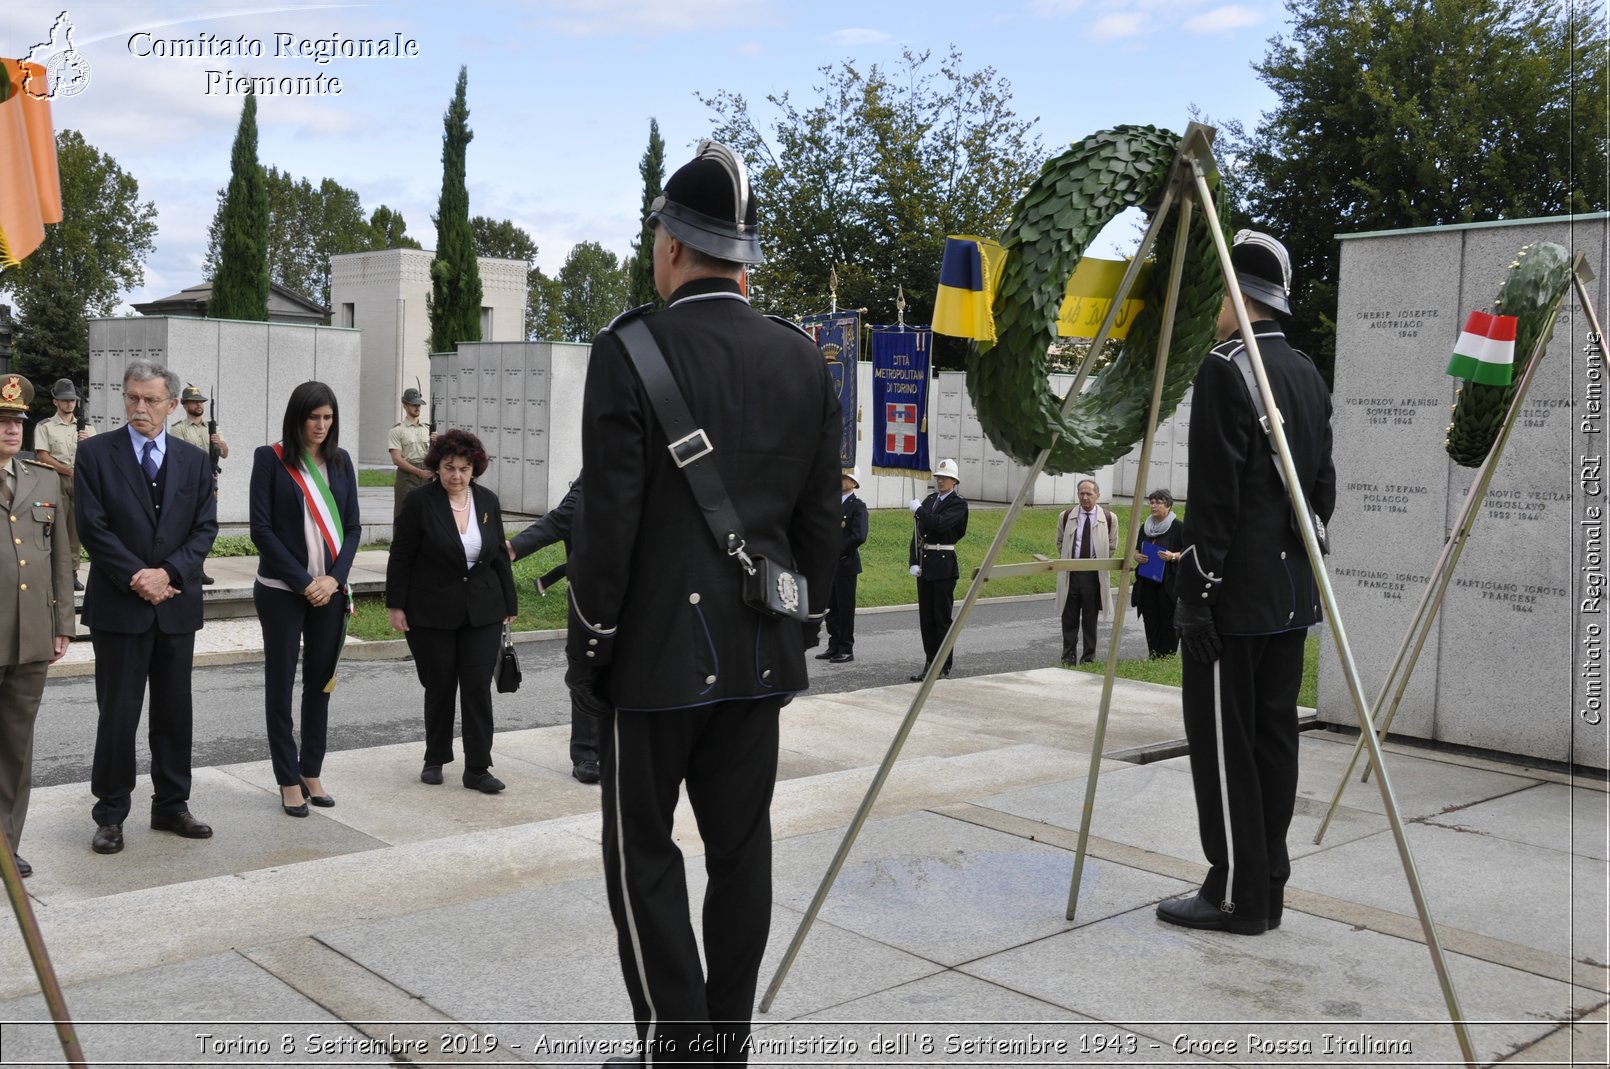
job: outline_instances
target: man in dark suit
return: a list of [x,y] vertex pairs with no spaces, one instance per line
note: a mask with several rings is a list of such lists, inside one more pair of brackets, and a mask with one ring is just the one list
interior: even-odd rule
[[[694,160],[673,173],[648,219],[655,229],[654,275],[666,308],[627,312],[594,340],[588,367],[582,421],[583,478],[570,559],[569,680],[587,708],[600,712],[605,878],[624,976],[641,1039],[655,1060],[743,1060],[772,907],[770,807],[778,760],[780,708],[808,685],[801,622],[753,609],[743,597],[744,563],[758,556],[803,575],[810,616],[824,615],[840,541],[835,479],[842,426],[839,403],[821,354],[803,331],[753,311],[743,293],[744,264],[760,262],[757,213],[743,164],[727,146],[705,141]],[[703,914],[705,971],[691,926],[681,852],[673,840],[672,818],[683,782],[704,844],[707,884]],[[622,340],[644,329],[661,350],[672,380],[649,396]],[[728,515],[715,521],[735,536],[719,547],[689,480],[715,480]],[[655,402],[679,391],[694,428],[665,433]]]
[[[509,541],[507,548],[512,563],[550,545],[563,542],[569,560],[571,531],[582,478],[579,474],[560,503]],[[569,746],[573,777],[584,784],[599,783],[600,771],[598,756],[598,723],[596,718],[585,711],[578,700],[572,695],[571,732]]]
[[[911,501],[915,527],[909,557],[910,571],[917,581],[919,621],[925,658],[924,670],[910,677],[912,682],[922,681],[952,623],[954,595],[959,575],[956,545],[966,534],[969,505],[958,491],[959,469],[954,459],[942,459],[934,471],[936,490],[924,499]],[[953,665],[953,648],[942,668],[942,676],[948,676]]]
[[859,488],[858,470],[852,470],[841,475],[841,534],[840,553],[828,607],[826,625],[829,636],[828,648],[815,658],[833,663],[847,663],[853,661],[854,623],[858,577],[862,570],[859,549],[868,537],[868,513],[865,503],[855,496],[855,490]]
[[176,404],[181,385],[178,376],[152,361],[131,362],[123,378],[126,429],[91,437],[80,444],[75,467],[76,516],[81,540],[93,560],[81,615],[93,641],[99,715],[91,784],[95,797],[93,850],[110,855],[123,849],[122,829],[135,783],[135,738],[148,681],[151,693],[149,735],[153,789],[150,827],[190,838],[209,838],[213,830],[190,814],[192,719],[191,675],[195,634],[203,624],[201,570],[217,532],[216,505],[207,453],[167,435],[165,425]]
[[[1321,621],[1320,597],[1271,441],[1262,429],[1236,306],[1227,294],[1219,319],[1217,345],[1202,362],[1195,380],[1189,440],[1190,518],[1178,567],[1176,622],[1182,648],[1182,703],[1202,845],[1211,869],[1196,896],[1160,902],[1156,912],[1162,921],[1186,927],[1255,935],[1279,926],[1290,864],[1285,839],[1294,808],[1298,776],[1297,698],[1301,684],[1306,631]],[[1274,316],[1289,314],[1290,263],[1283,245],[1267,234],[1245,230],[1236,235],[1231,261],[1308,506],[1328,523],[1335,502],[1330,393],[1311,360],[1290,346]]]

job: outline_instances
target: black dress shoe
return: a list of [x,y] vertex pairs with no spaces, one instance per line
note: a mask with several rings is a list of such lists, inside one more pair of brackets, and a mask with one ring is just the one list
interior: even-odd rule
[[19,855],[14,854],[13,859],[20,876],[24,878],[30,877],[33,873],[32,866],[24,859]]
[[74,588],[75,592],[83,592],[85,588],[83,582],[75,576],[74,581]]
[[420,776],[421,782],[430,785],[441,785],[443,781],[442,765],[428,763],[423,766]]
[[837,655],[836,651],[830,649],[822,652],[814,656],[814,659],[819,660],[830,660]]
[[304,798],[314,806],[322,808],[334,807],[335,803],[333,796],[327,794],[323,795],[312,795],[307,780],[304,776],[301,780],[301,789]]
[[151,829],[172,832],[184,838],[197,839],[211,838],[213,832],[210,826],[197,820],[187,809],[170,814],[151,814]]
[[1167,923],[1194,929],[1221,931],[1243,935],[1259,935],[1267,931],[1267,919],[1261,916],[1253,918],[1239,918],[1236,914],[1225,912],[1198,894],[1188,898],[1166,900],[1158,904],[1156,911],[1158,918]]
[[911,675],[909,678],[911,682],[922,682],[926,677],[926,675],[930,666],[926,664],[919,673]]
[[600,770],[598,762],[593,759],[584,759],[577,762],[573,765],[572,775],[575,779],[584,784],[594,784],[600,782]]
[[202,579],[203,585],[208,586],[215,584],[215,579],[203,572]]
[[463,775],[462,780],[463,786],[467,789],[477,790],[483,793],[494,794],[505,790],[505,784],[494,776],[486,769],[472,771],[467,769]]
[[306,801],[296,805],[289,805],[284,803],[282,794],[282,809],[287,816],[301,818],[306,818],[309,814],[309,808]]
[[97,826],[92,842],[92,849],[96,852],[102,854],[115,854],[123,849],[124,843],[121,823]]
[[854,658],[853,654],[848,652],[842,652],[834,655],[828,659],[829,663],[838,664],[853,662]]

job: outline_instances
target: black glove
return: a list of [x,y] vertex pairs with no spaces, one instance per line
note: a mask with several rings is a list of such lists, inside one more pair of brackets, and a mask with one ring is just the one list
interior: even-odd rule
[[1182,599],[1177,601],[1174,614],[1174,624],[1185,652],[1195,660],[1208,664],[1215,662],[1221,654],[1222,645],[1216,630],[1210,606],[1191,604]]
[[608,716],[613,712],[613,706],[609,698],[608,675],[607,669],[583,662],[570,661],[565,676],[565,682],[572,695],[576,707],[586,715],[596,719]]
[[822,626],[822,618],[814,618],[801,624],[804,649],[814,648],[820,644],[820,634]]

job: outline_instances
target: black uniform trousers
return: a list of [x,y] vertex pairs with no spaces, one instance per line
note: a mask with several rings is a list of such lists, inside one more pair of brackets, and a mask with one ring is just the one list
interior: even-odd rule
[[[617,932],[619,953],[639,1035],[652,1061],[748,1061],[741,1049],[750,1032],[758,975],[768,936],[771,907],[771,829],[769,812],[777,771],[780,697],[753,701],[728,701],[681,710],[617,711],[601,723],[603,851],[608,899]],[[684,781],[703,845],[707,882],[703,910],[704,973],[690,918],[683,857],[672,838],[673,813]]]
[[149,681],[151,699],[148,732],[153,790],[152,815],[170,816],[186,810],[190,793],[193,711],[191,685],[195,632],[167,634],[154,627],[138,634],[92,629],[91,636],[95,657],[95,686],[99,713],[90,787],[97,800],[91,811],[97,826],[123,823],[131,810],[131,793],[136,783],[135,738]]
[[[958,580],[954,577],[941,580],[928,580],[918,577],[917,584],[919,621],[926,665],[931,664],[952,623],[954,594]],[[943,667],[943,672],[950,672],[954,659],[954,646]]]
[[835,574],[829,599],[826,626],[829,638],[827,653],[853,653],[856,597],[859,573]]
[[[301,594],[253,583],[253,600],[262,628],[264,644],[264,692],[266,732],[276,783],[281,786],[297,786],[301,777],[319,778],[327,746],[328,712],[331,696],[324,688],[334,673],[341,644],[345,599],[337,596],[324,606],[314,607]],[[300,646],[303,655],[300,754],[292,717],[292,700]]]
[[413,626],[405,634],[415,661],[417,675],[424,689],[425,764],[448,764],[454,760],[453,737],[456,698],[462,709],[462,735],[466,772],[489,769],[493,734],[492,679],[501,648],[502,622],[497,621],[481,626],[466,624],[453,630]]
[[1061,620],[1063,639],[1063,663],[1077,663],[1094,659],[1097,641],[1097,616],[1102,607],[1100,577],[1094,572],[1069,572],[1066,594]]
[[597,718],[587,714],[582,709],[579,702],[572,695],[571,702],[571,729],[569,745],[569,755],[573,766],[585,760],[597,761],[599,757],[599,723]]
[[1211,868],[1201,888],[1202,897],[1241,918],[1280,918],[1283,889],[1291,872],[1286,837],[1293,813],[1298,777],[1298,735],[1296,705],[1302,677],[1305,629],[1261,636],[1221,636],[1223,651],[1218,661],[1207,665],[1187,654],[1182,657],[1182,704],[1203,850]]

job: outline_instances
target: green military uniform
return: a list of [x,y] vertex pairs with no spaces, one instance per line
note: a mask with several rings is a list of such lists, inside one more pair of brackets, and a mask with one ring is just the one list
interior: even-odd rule
[[[430,446],[430,431],[428,425],[417,419],[406,418],[394,425],[388,436],[388,450],[396,450],[403,460],[416,467],[422,467]],[[394,519],[400,512],[404,500],[411,491],[423,485],[428,480],[398,467],[394,488]],[[418,390],[410,389],[403,394],[403,404],[420,404],[424,401]]]
[[[62,527],[61,477],[44,463],[20,461],[12,451],[0,465],[0,505],[4,505],[8,538],[0,552],[0,823],[15,851],[25,823],[31,788],[31,761],[35,719],[54,650],[53,637],[74,633],[73,563]],[[0,377],[0,415],[12,418],[25,413],[31,389],[18,375]]]
[[168,429],[170,435],[195,446],[205,452],[210,449],[210,437],[205,420],[199,422],[183,419],[171,425]]
[[[35,450],[48,452],[50,456],[70,469],[74,467],[79,438],[79,429],[75,418],[64,421],[57,416],[52,416],[35,426]],[[62,512],[58,526],[66,529],[71,560],[75,568],[81,557],[81,546],[77,532],[73,503],[72,481],[70,476],[60,476],[61,483],[60,498]],[[86,426],[85,432],[90,435],[96,433],[94,427]]]

